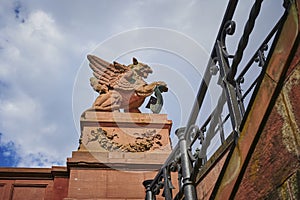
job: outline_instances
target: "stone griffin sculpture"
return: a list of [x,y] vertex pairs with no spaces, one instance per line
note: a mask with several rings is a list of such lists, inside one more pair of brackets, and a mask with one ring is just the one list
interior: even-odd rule
[[107,112],[118,111],[123,108],[125,113],[126,112],[140,113],[139,107],[142,105],[146,97],[150,96],[154,91],[155,98],[152,95],[147,107],[151,109],[153,113],[159,113],[162,107],[163,101],[161,93],[169,91],[165,82],[159,81],[148,84],[144,81],[153,70],[147,65],[140,62],[135,58],[133,58],[133,64],[128,65],[128,66],[120,64],[116,62],[110,63],[103,60],[93,55],[88,55],[89,65],[93,72],[94,77],[90,78],[90,83],[94,90],[100,94],[96,99],[93,105],[93,109]]

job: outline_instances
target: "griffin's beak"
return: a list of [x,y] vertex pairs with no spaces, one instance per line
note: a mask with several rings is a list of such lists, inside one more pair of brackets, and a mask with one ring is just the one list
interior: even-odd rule
[[168,87],[163,85],[161,85],[157,88],[161,91],[159,92],[167,92],[168,91]]

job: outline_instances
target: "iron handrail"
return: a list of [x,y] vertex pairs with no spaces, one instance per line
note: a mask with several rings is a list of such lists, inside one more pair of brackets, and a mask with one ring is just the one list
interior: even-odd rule
[[[245,112],[244,100],[251,92],[255,86],[258,87],[259,81],[263,75],[263,69],[242,95],[241,85],[243,82],[244,76],[256,61],[260,67],[265,68],[266,58],[264,54],[267,49],[267,45],[279,30],[284,21],[284,15],[280,18],[246,65],[241,71],[239,75],[235,78],[237,70],[243,56],[243,53],[248,43],[249,37],[254,27],[256,18],[259,14],[262,0],[256,0],[252,8],[242,36],[239,42],[237,50],[234,56],[229,55],[226,49],[226,35],[230,35],[234,33],[235,29],[235,24],[232,19],[237,6],[238,0],[231,0],[228,5],[213,48],[202,80],[186,126],[186,128],[180,128],[175,131],[179,141],[153,180],[147,180],[143,183],[146,189],[146,200],[154,200],[155,196],[159,194],[161,189],[163,189],[163,196],[167,199],[173,199],[173,195],[172,191],[174,188],[171,178],[171,172],[178,172],[178,182],[179,192],[175,195],[174,199],[180,199],[184,198],[193,200],[197,198],[195,187],[195,180],[197,175],[207,160],[207,150],[212,139],[219,130],[222,144],[225,139],[223,126],[229,118],[231,121],[234,138],[238,139],[240,128]],[[219,73],[219,85],[224,89],[218,100],[218,104],[199,129],[195,123],[207,92],[212,77],[215,74],[216,68]],[[223,120],[221,116],[226,103],[229,109]],[[193,146],[197,140],[202,147],[193,151]],[[289,7],[287,3],[291,1],[284,0],[284,6],[287,12]],[[229,60],[232,59],[231,66]],[[275,45],[274,40],[272,45]]]

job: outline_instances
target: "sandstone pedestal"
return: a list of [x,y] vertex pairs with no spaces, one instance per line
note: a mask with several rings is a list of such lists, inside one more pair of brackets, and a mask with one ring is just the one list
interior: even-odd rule
[[171,146],[169,136],[172,123],[165,114],[120,113],[118,112],[99,112],[91,110],[83,113],[81,120],[81,133],[80,144],[78,150],[72,153],[72,158],[68,159],[67,164],[70,171],[69,190],[67,199],[112,199],[116,200],[121,199],[144,199],[145,194],[142,182],[147,179],[153,179],[156,173],[171,152]]

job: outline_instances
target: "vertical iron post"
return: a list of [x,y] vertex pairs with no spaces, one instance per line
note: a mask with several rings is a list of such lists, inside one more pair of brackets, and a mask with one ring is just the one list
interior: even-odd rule
[[170,172],[166,166],[163,170],[164,184],[164,196],[166,200],[171,200],[173,199],[172,192],[173,187],[171,181]]
[[238,102],[237,94],[235,89],[236,85],[229,84],[227,77],[227,74],[229,70],[228,62],[227,58],[224,58],[223,49],[222,51],[222,46],[218,40],[215,47],[216,48],[216,52],[218,57],[218,61],[220,69],[220,76],[222,77],[223,83],[223,89],[225,93],[227,99],[227,103],[233,130],[235,133],[236,138],[239,134],[239,128],[241,121],[242,117]]
[[182,175],[182,185],[184,192],[185,200],[193,200],[197,199],[196,194],[195,188],[194,184],[191,179],[191,171],[192,167],[191,162],[189,158],[187,144],[185,137],[185,133],[184,129],[177,129],[175,133],[177,136],[179,140],[179,143],[181,155],[181,159]]
[[145,200],[154,200],[156,199],[152,192],[151,187],[150,187],[152,182],[154,181],[152,180],[147,180],[143,181],[143,184],[146,190],[146,195]]

